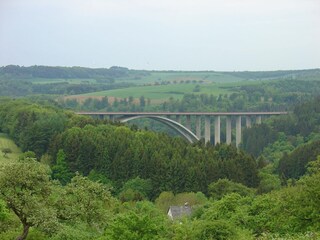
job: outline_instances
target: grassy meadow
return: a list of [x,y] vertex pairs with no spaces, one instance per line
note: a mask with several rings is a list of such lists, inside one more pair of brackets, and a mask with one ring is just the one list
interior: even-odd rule
[[[171,83],[175,82],[179,83],[183,81],[200,81],[208,83],[211,82],[236,82],[246,80],[245,78],[233,76],[228,74],[209,71],[207,72],[197,72],[163,71],[151,71],[144,75],[130,75],[127,77],[115,78],[116,82],[125,82],[134,83],[140,85],[148,84],[152,84],[156,82],[171,82]],[[29,80],[34,84],[41,84],[58,83],[67,82],[70,84],[78,84],[83,83],[92,84],[97,83],[96,79],[91,78],[85,79],[80,79],[74,78],[75,79],[52,78],[33,78]]]
[[[184,94],[211,94],[215,96],[230,94],[238,91],[238,86],[259,84],[263,81],[272,81],[271,74],[264,76],[261,72],[256,76],[254,72],[226,72],[204,71],[157,71],[130,70],[122,76],[108,76],[95,79],[92,76],[84,79],[62,78],[33,78],[29,80],[36,85],[43,85],[55,83],[69,83],[68,89],[74,84],[82,85],[77,87],[75,93],[65,92],[64,91],[62,99],[75,99],[79,102],[83,102],[86,98],[93,98],[100,99],[106,95],[111,103],[116,99],[123,99],[132,96],[135,102],[139,102],[139,98],[143,96],[151,101],[151,104],[159,104],[171,98],[177,99],[181,99]],[[107,88],[92,89],[89,85],[100,84],[110,84],[103,80],[114,81],[115,84],[120,83],[131,83],[136,86],[112,89],[108,90],[102,90]],[[63,88],[56,87],[58,92],[63,92],[65,87]],[[88,90],[84,89],[88,86]]]
[[[240,82],[216,83],[181,83],[162,85],[140,86],[118,89],[95,92],[71,96],[67,96],[70,98],[80,99],[94,97],[101,97],[105,96],[113,98],[127,98],[131,96],[136,99],[142,96],[146,98],[151,99],[152,103],[159,103],[169,99],[169,98],[180,99],[182,98],[184,94],[190,93],[195,94],[211,94],[217,96],[226,94],[230,94],[236,91],[238,86],[246,85],[259,84],[259,81],[242,81]],[[194,90],[197,88],[197,91]]]
[[[56,83],[69,83],[69,87],[76,84],[81,85],[76,88],[84,93],[76,93],[64,92],[62,99],[75,99],[79,102],[83,102],[88,98],[100,99],[106,96],[111,104],[115,98],[122,99],[132,96],[135,102],[139,103],[139,98],[143,95],[146,99],[150,99],[150,104],[159,104],[171,98],[178,99],[182,99],[184,94],[211,94],[215,96],[230,94],[239,91],[239,87],[245,85],[257,85],[269,81],[275,81],[273,77],[277,77],[281,73],[265,72],[260,73],[250,72],[226,72],[204,71],[149,71],[129,70],[127,75],[119,77],[106,77],[105,80],[114,81],[114,83],[131,83],[136,86],[121,88],[107,90],[103,90],[104,88],[92,89],[89,85],[100,84],[104,84],[102,78],[98,79],[90,78],[81,79],[45,78],[34,78],[30,80],[32,84],[41,85]],[[60,89],[57,87],[60,92],[65,88]],[[87,86],[89,90],[82,90],[86,88]]]
[[118,79],[117,81],[122,81],[131,82],[131,81],[137,84],[148,84],[157,82],[161,83],[162,82],[169,82],[174,83],[172,82],[191,81],[216,82],[234,82],[246,80],[245,78],[233,76],[228,74],[211,71],[203,71],[195,72],[189,71],[191,72],[185,71],[150,71],[149,74],[142,76],[131,78],[131,77]]

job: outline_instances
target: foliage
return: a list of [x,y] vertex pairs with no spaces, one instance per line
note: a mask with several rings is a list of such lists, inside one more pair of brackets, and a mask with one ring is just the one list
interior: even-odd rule
[[8,162],[8,163],[14,159],[18,158],[18,157],[21,153],[20,149],[18,147],[13,141],[12,139],[11,139],[5,134],[0,133],[0,149],[8,148],[12,150],[12,153],[9,154],[4,157],[4,154],[0,154],[0,162]]
[[269,192],[280,189],[281,185],[281,182],[278,175],[273,174],[268,172],[262,171],[259,172],[260,183],[257,189],[257,193],[260,194]]
[[66,123],[66,114],[56,108],[39,106],[23,100],[9,101],[2,98],[0,108],[0,127],[1,131],[7,133],[18,145],[23,151],[34,151],[38,157],[45,153],[49,145],[51,138],[56,134],[64,130]]
[[12,150],[9,148],[4,148],[0,151],[2,151],[4,155],[2,156],[6,157],[8,155],[6,154],[12,153]]
[[[24,239],[28,236],[29,230],[32,236],[47,236],[38,238],[40,239],[52,237],[54,239],[92,239],[102,234],[107,223],[110,218],[113,207],[116,202],[111,196],[110,192],[103,184],[91,181],[84,177],[77,175],[65,186],[60,185],[50,179],[51,172],[48,166],[38,162],[34,159],[23,156],[20,160],[16,160],[9,163],[0,163],[0,222],[4,221],[4,225],[7,229],[0,228],[1,233],[0,236],[6,239],[10,239],[15,235],[19,234],[16,230],[18,227],[11,215],[15,214],[23,226],[23,231],[18,239]],[[3,204],[5,202],[10,212],[7,211]],[[79,229],[73,231],[70,229]],[[36,231],[32,231],[33,227]]]
[[62,185],[66,185],[71,179],[73,175],[69,170],[69,169],[67,165],[65,157],[65,152],[64,154],[63,150],[59,150],[57,154],[56,164],[51,168],[52,170],[52,178],[55,179],[59,180]]
[[263,157],[267,163],[275,163],[276,166],[285,153],[286,154],[287,154],[291,152],[297,145],[301,144],[301,140],[296,141],[298,140],[296,139],[301,137],[297,136],[299,137],[292,137],[288,138],[283,132],[279,132],[278,135],[277,140],[271,144],[270,144],[264,148],[261,154],[261,157]]
[[256,157],[260,155],[263,148],[265,147],[276,140],[276,132],[268,125],[263,123],[261,124],[252,126],[251,128],[244,129],[243,134],[243,138],[244,140],[241,145],[244,150],[252,154]]
[[3,165],[1,165],[0,178],[0,196],[6,203],[9,209],[15,213],[23,226],[23,232],[18,239],[25,239],[28,233],[30,227],[35,226],[49,232],[56,227],[57,221],[56,211],[52,207],[50,195],[52,191],[52,185],[49,179],[50,169],[46,166],[37,162],[32,159],[28,158],[19,162]]
[[106,187],[110,189],[111,190],[113,190],[113,186],[114,184],[111,180],[107,178],[107,176],[93,169],[93,170],[90,171],[87,177],[92,181],[98,182],[103,184],[107,186]]
[[316,160],[317,156],[320,155],[320,141],[315,141],[304,145],[302,145],[297,148],[289,154],[284,154],[282,158],[280,159],[278,168],[277,170],[280,176],[282,176],[284,179],[295,178],[297,179],[306,173],[307,167],[308,162]]
[[93,240],[97,239],[97,237],[103,235],[94,228],[90,228],[84,223],[80,221],[75,224],[66,224],[60,225],[59,229],[54,235],[49,238],[51,240]]
[[3,202],[0,198],[0,222],[7,218],[8,216],[8,211],[6,207],[5,202]]
[[311,171],[312,175],[305,176],[299,180],[295,186],[291,186],[257,197],[250,208],[249,212],[252,217],[251,227],[256,233],[269,232],[283,234],[290,232],[291,233],[296,233],[313,232],[319,230],[319,220],[320,216],[319,201],[320,198],[319,193],[320,192],[319,185],[319,171]]
[[[22,148],[34,151],[23,154],[18,161],[12,159],[18,151],[10,146],[15,151],[6,158],[0,158],[0,239],[11,239],[20,234],[19,226],[25,226],[21,239],[30,231],[30,237],[36,239],[219,239],[251,239],[255,236],[259,239],[298,239],[317,238],[319,234],[320,210],[319,141],[316,136],[319,129],[317,98],[296,108],[294,114],[283,118],[267,121],[265,126],[256,126],[268,139],[258,140],[253,132],[248,131],[248,142],[257,144],[250,151],[258,155],[263,152],[258,162],[245,152],[223,144],[215,146],[205,146],[200,142],[192,145],[179,138],[171,138],[166,135],[120,126],[111,125],[104,121],[93,120],[60,110],[54,107],[45,107],[22,100],[1,100],[0,111],[0,129],[10,135]],[[173,101],[165,107],[188,109],[188,104],[193,107],[208,106],[213,102],[223,109],[235,107],[235,101],[243,108],[251,107],[246,94],[235,94],[231,96],[220,95],[218,99],[207,96],[186,96],[182,102]],[[186,202],[193,206],[194,211],[191,217],[178,223],[170,222],[164,214],[170,205],[182,205]],[[144,201],[120,203],[112,197],[109,188],[113,184],[116,192],[126,201],[133,200],[155,199],[155,206],[149,202]],[[36,161],[44,153],[49,155],[48,159],[56,159],[51,172],[48,166]],[[273,174],[276,168],[288,184],[281,188],[279,177]],[[78,174],[70,180],[70,172],[77,171],[89,177],[84,177]],[[244,91],[255,90],[256,94],[252,98],[259,97],[259,88],[251,87]],[[51,175],[62,181],[63,185],[50,179]],[[271,132],[280,131],[273,140]],[[251,187],[255,187],[259,195],[254,195]],[[208,201],[204,194],[212,195],[212,199]],[[295,128],[301,130],[302,135],[298,135]],[[288,97],[287,101],[296,102]],[[286,178],[298,178],[291,181]]]
[[142,179],[150,179],[152,186],[152,191],[141,192],[148,195],[148,199],[154,199],[161,191],[186,192],[192,191],[195,192],[200,191],[206,193],[208,183],[221,178],[228,178],[249,186],[258,186],[257,166],[254,159],[233,147],[225,145],[220,145],[215,147],[193,146],[187,143],[180,138],[170,138],[167,135],[144,131],[133,131],[126,127],[116,127],[107,125],[92,126],[88,125],[83,128],[72,128],[67,130],[57,137],[57,144],[49,151],[56,154],[59,149],[63,149],[66,155],[67,164],[73,172],[78,171],[85,175],[89,174],[90,170],[94,169],[107,176],[114,182],[117,188],[121,188],[122,183],[139,176]]
[[56,203],[56,207],[58,210],[58,214],[59,218],[66,221],[75,223],[78,221],[85,223],[89,226],[101,231],[103,227],[109,218],[110,209],[114,203],[114,201],[108,189],[103,184],[96,182],[91,182],[88,178],[77,175],[64,187],[58,191],[61,196]]
[[175,195],[171,192],[163,192],[155,199],[155,203],[156,207],[160,209],[163,213],[167,213],[170,206],[183,206],[187,203],[189,207],[196,207],[205,204],[208,200],[205,195],[201,192],[196,192],[198,193],[191,192],[179,193]]
[[211,183],[208,187],[209,196],[213,199],[215,200],[219,200],[220,199],[225,195],[232,193],[237,193],[242,196],[251,196],[254,194],[254,190],[247,187],[239,183],[235,183],[227,179],[219,179],[218,181]]
[[[221,200],[213,201],[197,209],[193,215],[194,219],[193,221],[196,222],[197,218],[204,226],[200,228],[200,234],[209,234],[209,236],[203,235],[204,239],[213,239],[217,238],[222,239],[252,239],[253,237],[248,228],[248,224],[250,219],[248,215],[248,211],[249,207],[252,202],[252,198],[247,197],[243,197],[236,193],[227,194]],[[205,232],[208,227],[208,233]],[[197,239],[203,239],[198,237]]]
[[35,66],[27,67],[12,65],[8,65],[0,68],[0,72],[1,74],[13,77],[36,78],[86,78],[84,79],[90,78],[113,77],[121,77],[125,76],[128,72],[127,68],[116,67],[112,67],[108,69],[94,69],[79,67],[61,67],[39,66]]
[[194,234],[193,232],[194,239],[213,239],[222,240],[233,239],[237,239],[237,235],[234,226],[227,221],[221,220],[207,221],[203,221],[199,220],[194,222]]
[[305,233],[294,233],[296,234],[288,233],[284,235],[278,234],[276,234],[264,233],[256,239],[261,240],[314,240],[319,239],[319,233],[311,232],[307,232]]
[[175,204],[175,199],[174,201],[175,196],[172,192],[164,191],[165,192],[161,192],[161,194],[155,200],[155,205],[165,213],[167,213],[168,210],[170,206]]
[[167,220],[164,215],[157,210],[154,205],[149,202],[138,202],[131,209],[117,215],[115,217],[109,225],[106,230],[104,237],[99,239],[122,240],[138,240],[161,239],[166,239],[165,237],[167,233]]
[[119,195],[120,200],[124,202],[127,201],[137,201],[145,199],[146,199],[148,195],[149,197],[152,190],[152,183],[150,179],[146,180],[139,178],[141,177],[136,177],[136,178],[128,180],[123,186]]

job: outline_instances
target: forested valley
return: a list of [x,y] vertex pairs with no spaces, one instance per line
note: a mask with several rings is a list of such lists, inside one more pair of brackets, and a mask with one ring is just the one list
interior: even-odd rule
[[[138,103],[127,100],[108,102],[108,97],[101,100],[91,99],[86,102],[62,101],[54,95],[30,95],[23,97],[0,97],[0,239],[90,239],[94,240],[111,239],[135,240],[142,239],[186,239],[190,240],[209,239],[320,239],[320,112],[319,99],[320,83],[309,73],[307,81],[302,79],[306,72],[295,72],[299,79],[285,78],[290,72],[268,73],[281,80],[263,81],[258,84],[237,86],[231,94],[212,95],[208,94],[186,94],[180,99],[171,98],[157,105],[150,104],[142,97]],[[153,122],[141,121],[133,125],[126,125],[106,119],[96,119],[75,114],[78,110],[111,111],[199,111],[288,111],[288,115],[264,119],[262,124],[243,130],[243,138],[240,148],[222,143],[215,146],[202,140],[192,144],[173,134],[167,134]],[[110,74],[109,84],[128,84],[111,80],[132,74],[128,69],[116,68],[109,70],[92,71],[78,68],[73,71],[61,67],[60,71],[52,71],[51,78],[67,78],[94,77],[102,79],[102,74]],[[2,68],[2,84],[10,86],[9,78],[24,78],[27,85],[30,78],[43,76],[37,67],[30,69]],[[166,215],[170,206],[185,206],[186,203],[192,210],[191,214],[175,220],[171,219]],[[233,73],[236,77],[261,78],[267,73],[243,73]],[[137,71],[140,77],[149,74]]]

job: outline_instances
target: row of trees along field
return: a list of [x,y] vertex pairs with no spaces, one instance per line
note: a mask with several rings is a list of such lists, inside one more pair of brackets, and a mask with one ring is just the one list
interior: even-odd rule
[[[175,112],[196,111],[200,109],[202,111],[290,111],[294,111],[294,114],[280,119],[271,125],[261,125],[261,129],[253,128],[250,134],[255,134],[262,137],[264,135],[259,133],[267,132],[264,128],[269,128],[274,130],[269,131],[265,138],[259,138],[257,142],[249,140],[244,140],[244,148],[251,153],[258,156],[266,145],[274,141],[278,138],[277,133],[285,131],[287,136],[295,136],[300,131],[305,132],[309,128],[307,124],[313,122],[302,119],[309,116],[302,112],[308,106],[301,106],[298,110],[297,106],[314,98],[320,90],[320,86],[319,81],[283,80],[279,81],[267,81],[252,85],[247,85],[236,88],[232,87],[231,89],[234,93],[217,96],[206,94],[185,94],[181,100],[171,98],[167,101],[159,105],[151,105],[142,95],[137,103],[131,96],[126,99],[119,99],[115,101],[108,101],[108,97],[104,97],[100,99],[87,98],[83,103],[78,102],[74,99],[69,99],[57,102],[62,107],[76,110],[95,111],[165,111]],[[145,128],[160,131],[168,131],[167,129],[151,120],[143,119],[134,121],[141,128]],[[292,125],[293,117],[297,119],[299,125],[298,129],[291,126],[291,129],[295,129],[296,133],[290,134],[287,129]],[[225,138],[225,127],[222,125],[222,138]],[[192,124],[196,123],[194,118]],[[257,148],[257,144],[262,145]]]
[[158,105],[150,105],[150,100],[141,95],[138,101],[129,96],[126,98],[120,98],[115,101],[109,101],[109,97],[105,96],[100,99],[88,97],[85,101],[80,102],[75,99],[60,99],[59,104],[65,108],[69,108],[75,110],[106,111],[168,111],[172,112],[195,111],[202,108],[202,111],[275,111],[292,109],[295,105],[310,99],[317,95],[320,90],[320,86],[319,81],[285,80],[277,81],[265,81],[258,84],[248,84],[243,86],[235,87],[228,87],[230,94],[215,96],[211,94],[202,93],[184,94],[182,100],[171,98]]
[[[29,233],[29,239],[257,239],[318,239],[320,230],[319,185],[320,174],[319,151],[306,156],[307,160],[298,162],[291,160],[307,151],[320,148],[313,133],[319,129],[319,109],[316,105],[318,98],[303,104],[308,107],[297,106],[294,114],[287,117],[293,122],[292,127],[281,129],[283,119],[274,119],[266,126],[260,125],[266,131],[282,131],[282,140],[278,136],[264,144],[262,152],[257,160],[245,152],[226,145],[206,146],[201,142],[191,145],[179,138],[171,138],[166,135],[111,124],[107,122],[79,116],[52,106],[45,106],[22,100],[1,99],[0,112],[0,131],[5,133],[13,139],[25,154],[16,160],[0,162],[0,239],[11,239],[20,235],[19,239],[25,239]],[[178,221],[171,221],[164,215],[169,205],[182,205],[188,201],[194,210],[192,216]],[[310,140],[302,145],[293,128],[304,124],[298,118],[298,109],[313,117],[305,119],[311,121],[308,128],[302,137]],[[288,130],[296,139],[296,144],[287,155],[279,156],[276,142],[290,140]],[[293,165],[306,169],[295,176],[287,175],[281,187],[281,182],[284,170],[295,171]],[[267,157],[276,156],[280,160],[269,163]],[[254,136],[248,132],[247,137]],[[270,152],[264,152],[267,147]]]

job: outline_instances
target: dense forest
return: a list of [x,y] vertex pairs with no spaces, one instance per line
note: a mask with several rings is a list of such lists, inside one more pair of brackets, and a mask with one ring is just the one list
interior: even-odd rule
[[[14,100],[2,98],[0,108],[0,132],[7,134],[20,148],[24,153],[16,160],[0,161],[0,239],[11,239],[16,237],[32,239],[276,239],[317,239],[319,235],[320,210],[319,200],[320,158],[319,129],[320,123],[319,98],[314,98],[295,106],[290,115],[271,119],[264,124],[256,125],[245,131],[243,146],[244,151],[222,144],[216,146],[206,145],[201,141],[192,145],[179,138],[126,126],[102,120],[76,115],[72,112],[61,109],[56,103],[50,101]],[[170,205],[182,205],[186,202],[191,205],[193,210],[192,215],[175,221],[170,220],[165,214]],[[9,159],[11,152],[1,149]]]
[[[90,239],[94,240],[111,239],[135,240],[146,239],[187,239],[191,240],[206,239],[320,239],[320,97],[319,70],[278,71],[268,72],[229,72],[224,74],[259,82],[228,87],[230,93],[217,95],[194,92],[178,99],[172,98],[154,105],[142,95],[138,100],[130,96],[120,99],[112,99],[107,96],[80,101],[60,98],[53,94],[76,94],[131,86],[136,84],[135,80],[152,75],[153,71],[139,71],[118,67],[99,69],[34,66],[30,67],[9,66],[0,68],[0,95],[9,97],[0,97],[0,239],[46,239],[59,240]],[[192,145],[161,126],[147,120],[136,121],[133,125],[126,125],[104,119],[95,119],[75,114],[74,111],[86,110],[95,111],[200,111],[289,111],[288,115],[264,119],[262,124],[243,129],[243,138],[240,148],[224,144],[213,145],[202,140]],[[192,214],[172,220],[166,215],[170,206],[190,207]],[[221,136],[225,138],[223,122]]]

